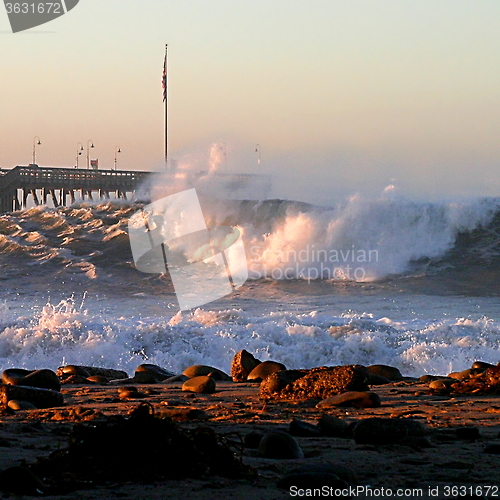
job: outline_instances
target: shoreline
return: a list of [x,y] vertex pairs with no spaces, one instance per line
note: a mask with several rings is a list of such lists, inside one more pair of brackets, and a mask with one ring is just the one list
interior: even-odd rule
[[[424,488],[464,485],[472,487],[500,484],[497,456],[484,452],[487,445],[500,445],[500,396],[442,395],[430,394],[426,383],[403,381],[370,388],[381,397],[382,406],[375,408],[316,408],[316,400],[294,400],[264,401],[259,398],[259,385],[255,383],[217,382],[216,392],[212,394],[197,394],[181,391],[182,383],[135,384],[143,398],[119,399],[118,386],[62,385],[65,406],[50,409],[18,411],[11,414],[4,410],[0,423],[0,470],[17,465],[23,460],[29,464],[57,449],[64,448],[71,428],[78,422],[95,422],[112,415],[126,415],[143,402],[151,404],[156,412],[176,412],[187,419],[189,410],[203,410],[205,418],[180,422],[180,428],[210,427],[220,434],[239,434],[242,438],[251,431],[287,430],[293,418],[315,425],[324,414],[338,417],[348,422],[373,417],[417,420],[427,428],[426,441],[402,444],[397,443],[378,445],[356,444],[353,438],[320,436],[295,438],[304,452],[304,459],[272,459],[258,457],[255,449],[244,448],[242,456],[243,463],[254,468],[258,475],[257,481],[235,480],[214,476],[208,478],[160,481],[152,484],[118,484],[71,492],[71,498],[108,499],[144,496],[153,499],[175,498],[205,500],[221,496],[239,499],[278,499],[291,497],[289,490],[277,488],[276,484],[286,472],[303,465],[314,466],[331,463],[348,467],[357,475],[359,485],[375,488]],[[460,439],[455,429],[476,426],[481,436],[477,439]],[[69,498],[58,495],[44,498]]]

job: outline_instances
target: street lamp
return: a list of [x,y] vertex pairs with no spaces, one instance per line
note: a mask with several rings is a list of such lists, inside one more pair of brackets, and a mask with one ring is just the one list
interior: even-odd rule
[[257,164],[260,165],[261,163],[261,152],[260,145],[258,144],[256,144],[255,151],[257,154]]
[[116,172],[117,168],[117,154],[122,152],[120,148],[118,147],[115,148],[114,161],[114,169]]
[[41,144],[40,138],[37,136],[35,136],[33,142],[32,162],[33,165],[37,164],[36,163],[36,146]]
[[87,145],[87,153],[86,157],[87,163],[87,169],[91,168],[90,167],[89,150],[89,148],[93,148],[95,147],[92,140],[88,140]]
[[79,156],[83,153],[81,153],[84,149],[83,144],[80,142],[79,141],[77,145],[76,156],[76,164],[75,168],[78,168],[79,158]]

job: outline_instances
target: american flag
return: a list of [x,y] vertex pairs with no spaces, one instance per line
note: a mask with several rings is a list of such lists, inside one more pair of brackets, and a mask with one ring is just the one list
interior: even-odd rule
[[165,101],[167,97],[167,55],[165,54],[163,70],[162,79],[163,97],[163,101]]

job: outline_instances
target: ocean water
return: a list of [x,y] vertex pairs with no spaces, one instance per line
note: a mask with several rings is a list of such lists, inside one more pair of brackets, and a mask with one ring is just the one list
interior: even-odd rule
[[442,374],[467,368],[476,360],[499,363],[500,331],[500,199],[482,199],[427,203],[384,195],[377,199],[351,198],[331,208],[284,200],[250,201],[224,201],[202,198],[201,203],[208,225],[236,225],[244,235],[250,278],[237,292],[195,310],[180,312],[169,276],[141,273],[134,268],[127,231],[128,218],[142,205],[115,201],[104,204],[81,203],[68,208],[39,207],[0,216],[0,367],[55,368],[63,364],[89,364],[133,371],[139,363],[154,363],[178,373],[191,364],[209,364],[228,372],[234,353],[245,348],[262,360],[278,360],[290,368],[308,368],[321,365],[385,363],[398,367],[405,375]]

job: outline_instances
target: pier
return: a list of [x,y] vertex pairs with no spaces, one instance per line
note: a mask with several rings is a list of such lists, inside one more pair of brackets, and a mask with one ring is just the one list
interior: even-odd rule
[[75,202],[77,193],[82,200],[109,199],[111,193],[117,198],[127,198],[127,193],[134,195],[135,191],[144,180],[156,172],[109,170],[95,170],[68,168],[50,168],[31,165],[27,166],[18,166],[9,170],[0,170],[0,213],[10,212],[26,208],[30,195],[35,205],[46,204],[49,197],[55,207],[64,206]]

